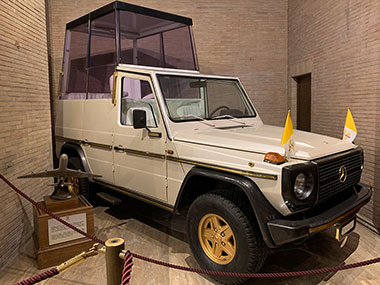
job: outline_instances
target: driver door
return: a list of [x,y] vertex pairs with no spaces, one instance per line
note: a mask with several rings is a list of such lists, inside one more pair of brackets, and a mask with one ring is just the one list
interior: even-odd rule
[[[154,93],[153,85],[149,76],[145,76],[119,72],[117,79],[118,88],[116,89],[117,95],[117,106],[116,119],[114,131],[114,164],[115,184],[124,188],[130,192],[147,198],[154,201],[166,203],[167,199],[166,162],[165,154],[166,138],[166,134]],[[147,129],[134,129],[133,124],[133,110],[144,110],[146,114]]]

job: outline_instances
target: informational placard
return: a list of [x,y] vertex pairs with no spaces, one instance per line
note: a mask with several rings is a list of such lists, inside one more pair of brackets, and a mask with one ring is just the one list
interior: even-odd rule
[[[52,245],[81,238],[83,238],[83,236],[70,228],[64,225],[58,221],[54,219],[48,219],[48,227],[49,245]],[[61,217],[63,220],[80,229],[85,232],[87,232],[86,213],[77,214],[63,217]]]

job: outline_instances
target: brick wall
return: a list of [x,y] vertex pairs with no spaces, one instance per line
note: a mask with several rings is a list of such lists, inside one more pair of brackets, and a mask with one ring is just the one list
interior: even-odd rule
[[[295,111],[294,89],[296,85],[290,77],[312,72],[312,131],[341,138],[347,107],[351,108],[359,133],[356,142],[364,147],[366,159],[363,182],[379,186],[380,176],[375,177],[380,169],[380,102],[378,94],[380,87],[380,40],[380,2],[368,0],[266,0],[214,1],[135,0],[127,2],[190,17],[194,20],[194,32],[201,72],[239,76],[241,79],[265,123],[283,126],[288,106]],[[52,167],[48,56],[51,69],[51,94],[57,95],[58,75],[61,70],[65,24],[70,21],[110,2],[109,0],[47,0],[48,19],[45,18],[45,0],[20,1],[12,0],[2,0],[0,5],[0,172],[38,201],[51,190],[46,179],[22,180],[16,179],[19,175]],[[0,191],[3,204],[0,208],[0,267],[13,258],[26,239],[31,238],[32,226],[32,214],[30,205],[16,196],[4,183],[0,182]],[[361,216],[379,228],[380,214],[376,207],[380,205],[380,189],[376,188],[370,205],[361,211]],[[46,35],[46,20],[49,40]]]
[[[35,171],[51,168],[52,164],[51,153],[51,125],[47,49],[45,14],[45,0],[26,1],[2,0],[0,4],[0,158],[0,173],[33,198],[40,201],[42,197],[53,191],[46,184],[53,182],[46,179],[17,179],[17,176]],[[1,197],[0,214],[0,268],[15,257],[23,243],[30,238],[33,230],[32,206],[23,199],[18,197],[6,184],[0,181],[0,193]]]
[[[214,1],[203,1],[167,0],[163,1],[147,0],[135,0],[126,2],[193,18],[193,26],[201,72],[226,75],[232,75],[240,77],[264,122],[270,124],[283,125],[286,117],[287,79],[287,0],[243,0],[232,2],[228,0]],[[110,0],[52,0],[48,2],[49,16],[49,32],[51,39],[51,60],[53,71],[53,92],[57,95],[58,75],[61,70],[65,27],[66,23],[106,4],[110,3]]]
[[318,133],[341,138],[348,106],[353,114],[358,132],[356,143],[364,147],[365,155],[365,168],[362,181],[371,185],[375,185],[375,191],[371,203],[361,211],[361,216],[373,224],[379,230],[380,214],[379,208],[380,204],[379,174],[380,163],[379,156],[380,146],[379,123],[380,101],[379,97],[380,77],[380,2],[368,0],[289,0],[288,30],[289,88],[288,102],[294,111],[295,106],[294,89],[296,85],[291,77],[311,72],[312,82],[311,131]]

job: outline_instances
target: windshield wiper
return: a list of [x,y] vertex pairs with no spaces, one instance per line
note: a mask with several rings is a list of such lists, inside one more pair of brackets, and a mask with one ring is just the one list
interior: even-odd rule
[[240,124],[244,126],[250,126],[248,125],[244,122],[242,122],[238,120],[236,119],[238,118],[231,116],[233,115],[226,114],[224,115],[222,115],[211,118],[212,120],[215,119],[219,119],[224,118],[229,119],[233,122]]
[[190,115],[181,115],[180,117],[188,118],[192,118],[199,119],[201,123],[205,124],[206,125],[211,127],[215,127],[215,125],[211,123],[209,123],[203,118],[199,116],[188,114]]

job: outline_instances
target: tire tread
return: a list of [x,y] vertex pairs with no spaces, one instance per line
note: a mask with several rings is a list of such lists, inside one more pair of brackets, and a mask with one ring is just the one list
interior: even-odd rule
[[[86,178],[79,178],[79,194],[83,195],[90,203],[93,203],[94,198],[92,197],[90,189],[90,184],[88,179]],[[78,170],[84,171],[84,168],[79,158],[77,157],[70,157],[68,163],[68,167],[71,168]]]
[[[221,191],[214,191],[202,195],[195,199],[190,208],[188,214],[188,232],[190,228],[189,221],[190,223],[190,215],[195,212],[200,204],[207,203],[211,200],[212,201],[218,200],[218,203],[220,203],[227,207],[232,214],[237,218],[242,225],[247,236],[249,247],[247,251],[249,254],[249,260],[245,272],[257,272],[262,266],[265,261],[267,253],[267,248],[258,229],[246,216],[243,210],[238,207],[232,200],[232,198],[227,198],[225,193],[221,193]],[[214,279],[223,284],[239,284],[248,278],[237,278],[213,276]],[[202,264],[202,252],[195,249],[190,240],[190,246],[195,257],[202,267],[206,267],[207,269],[214,270],[214,268],[207,268],[207,264]],[[187,233],[190,239],[190,231]]]

